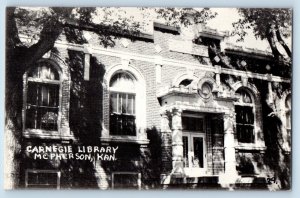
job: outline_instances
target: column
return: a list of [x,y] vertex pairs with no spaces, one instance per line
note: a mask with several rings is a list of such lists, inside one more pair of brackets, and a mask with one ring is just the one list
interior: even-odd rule
[[90,48],[88,44],[85,44],[84,47],[84,55],[85,53],[84,60],[84,80],[89,81],[90,77],[90,60],[92,52],[91,46]]
[[215,77],[216,83],[218,90],[219,90],[221,83],[220,76],[222,67],[221,69],[221,66],[217,65],[215,67],[215,75],[216,73]]
[[175,174],[182,174],[184,173],[183,168],[183,151],[182,132],[182,124],[181,120],[182,110],[180,109],[175,108],[172,112],[172,169],[173,167],[172,173]]
[[165,110],[163,110],[160,112],[161,116],[161,138],[162,156],[162,172],[165,173],[170,173],[172,169],[172,132],[169,125],[169,112]]
[[160,56],[156,56],[155,59],[155,75],[156,83],[161,83],[161,78],[162,62],[162,57]]
[[230,183],[235,182],[235,180],[237,176],[236,166],[235,147],[235,143],[233,125],[234,127],[235,118],[234,113],[229,113],[231,114],[225,114],[224,117],[224,144],[225,172],[225,179]]
[[273,79],[272,78],[272,74],[267,74],[268,86],[268,103],[273,110],[275,110],[274,101],[273,95],[272,84]]

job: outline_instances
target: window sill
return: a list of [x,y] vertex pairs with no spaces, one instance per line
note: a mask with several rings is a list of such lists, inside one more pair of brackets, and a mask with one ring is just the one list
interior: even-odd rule
[[23,136],[26,138],[36,138],[45,139],[62,140],[75,140],[74,136],[68,135],[62,135],[57,131],[52,131],[36,129],[27,129],[23,132]]
[[139,139],[135,136],[111,136],[107,137],[100,137],[100,140],[103,142],[113,142],[128,143],[145,144],[149,144],[149,140],[147,139]]

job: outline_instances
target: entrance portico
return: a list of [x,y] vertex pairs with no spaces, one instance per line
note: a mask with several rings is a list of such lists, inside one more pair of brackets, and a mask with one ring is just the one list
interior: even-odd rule
[[[162,183],[172,182],[165,177],[174,177],[189,178],[217,176],[219,179],[224,178],[231,178],[230,180],[221,182],[234,183],[237,177],[235,153],[235,145],[234,130],[235,118],[233,102],[236,99],[233,97],[223,100],[215,96],[210,100],[203,101],[196,91],[190,90],[186,92],[174,89],[169,91],[161,97],[162,104],[162,125],[161,130],[163,142],[162,144],[163,152],[165,154],[167,149],[171,150],[171,156],[168,160],[172,160],[172,166],[169,171],[166,169],[164,179]],[[163,166],[167,164],[168,158],[163,158]],[[168,142],[167,137],[170,137],[170,145],[165,144]],[[217,124],[216,120],[220,121]]]

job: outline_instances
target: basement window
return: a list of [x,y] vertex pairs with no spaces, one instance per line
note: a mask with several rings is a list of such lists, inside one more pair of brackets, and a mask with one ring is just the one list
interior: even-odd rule
[[25,187],[28,188],[41,188],[56,189],[60,189],[60,179],[61,175],[60,171],[52,170],[26,170],[25,181]]
[[141,173],[133,172],[116,172],[112,173],[112,188],[115,189],[140,189],[141,187]]

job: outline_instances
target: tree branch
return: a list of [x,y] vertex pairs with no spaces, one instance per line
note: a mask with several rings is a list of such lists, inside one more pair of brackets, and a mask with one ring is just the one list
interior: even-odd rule
[[285,50],[288,56],[291,58],[292,54],[291,50],[290,49],[286,44],[286,43],[283,39],[279,30],[278,26],[276,26],[276,31],[275,29],[277,39],[282,46]]
[[54,19],[45,24],[41,32],[39,41],[35,44],[26,49],[26,60],[25,64],[27,68],[28,67],[41,58],[43,55],[54,47],[55,42],[59,36],[62,32],[63,28],[63,25],[56,19]]
[[276,59],[279,60],[282,55],[278,50],[276,46],[275,39],[274,40],[275,35],[274,33],[274,29],[270,27],[270,28],[267,33],[266,36],[268,42],[271,48],[273,54]]

